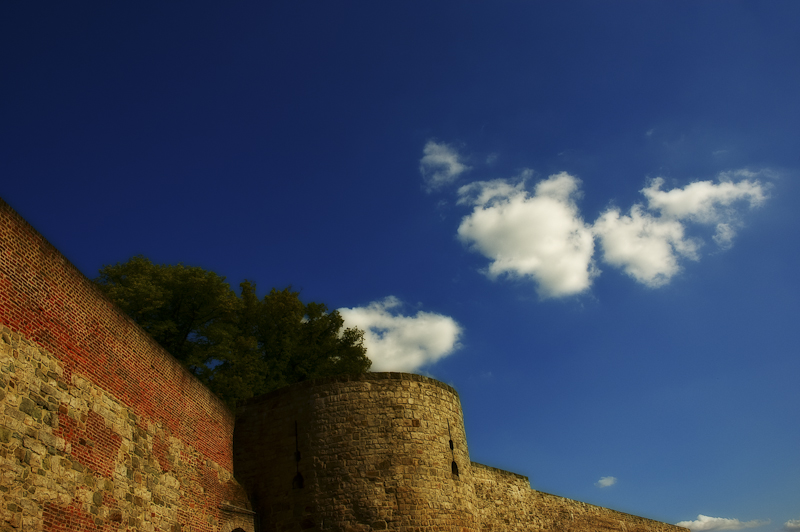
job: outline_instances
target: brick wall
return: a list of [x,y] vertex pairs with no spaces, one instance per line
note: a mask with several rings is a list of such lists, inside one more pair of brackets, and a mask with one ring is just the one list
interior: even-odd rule
[[0,199],[0,529],[51,530],[77,530],[230,531],[236,525],[252,531],[252,515],[236,510],[249,504],[242,488],[233,478],[232,439],[234,416],[219,400],[135,324],[95,289],[93,284]]

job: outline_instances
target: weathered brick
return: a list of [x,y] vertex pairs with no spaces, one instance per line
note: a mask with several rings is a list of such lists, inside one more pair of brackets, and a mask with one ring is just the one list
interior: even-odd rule
[[[232,478],[232,456],[230,446],[235,416],[175,360],[102,296],[93,285],[0,199],[0,365],[0,401],[4,402],[0,425],[0,452],[4,474],[0,476],[0,492],[12,500],[19,523],[5,519],[0,526],[19,526],[25,518],[25,529],[50,531],[55,523],[71,523],[69,530],[107,529],[109,523],[130,524],[132,529],[151,530],[191,529],[200,532],[216,532],[224,522],[239,519],[218,509],[224,501],[237,501],[241,507],[249,505],[243,489]],[[126,469],[135,448],[147,467],[140,470],[138,483]],[[141,502],[139,507],[124,498],[128,489]],[[251,516],[241,523],[246,532],[253,532]],[[188,459],[173,463],[168,457],[183,453]],[[161,434],[162,446],[154,450],[153,438]],[[139,430],[140,444],[135,447],[130,437]],[[203,463],[210,464],[220,472],[210,474]],[[162,461],[171,468],[168,474],[158,466]],[[5,305],[6,301],[25,301],[20,305]],[[111,366],[123,372],[108,371]]]

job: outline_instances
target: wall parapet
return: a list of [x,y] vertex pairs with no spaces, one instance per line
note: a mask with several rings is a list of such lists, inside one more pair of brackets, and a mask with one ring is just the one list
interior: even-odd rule
[[494,467],[472,461],[471,464],[473,468],[483,469],[489,471],[494,474],[500,476],[505,476],[512,477],[516,480],[521,481],[526,483],[530,486],[529,478],[526,476],[506,470]]
[[423,383],[440,388],[459,398],[458,392],[453,387],[435,379],[422,375],[399,372],[368,372],[356,374],[344,374],[311,379],[292,384],[240,402],[238,406],[250,406],[271,400],[282,395],[293,393],[303,390],[334,383],[361,382],[388,380],[396,380]]

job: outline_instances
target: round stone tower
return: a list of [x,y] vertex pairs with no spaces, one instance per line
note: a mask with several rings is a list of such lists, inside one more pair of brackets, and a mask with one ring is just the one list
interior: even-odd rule
[[234,440],[234,475],[248,490],[263,531],[323,530],[357,532],[375,530],[410,530],[478,531],[471,472],[460,401],[454,389],[440,382],[423,376],[398,373],[369,373],[302,382],[250,400],[239,409]]

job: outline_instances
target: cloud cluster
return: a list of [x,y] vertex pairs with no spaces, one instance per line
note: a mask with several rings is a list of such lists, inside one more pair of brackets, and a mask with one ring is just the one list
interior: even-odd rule
[[617,478],[612,476],[605,476],[607,477],[602,477],[594,484],[600,488],[604,488],[609,487],[617,483]]
[[542,297],[559,297],[580,292],[588,288],[596,271],[592,260],[594,242],[591,230],[580,217],[575,200],[578,195],[580,181],[566,173],[560,173],[538,183],[532,195],[526,192],[524,179],[515,185],[505,180],[483,181],[461,187],[458,192],[460,204],[472,204],[474,211],[463,219],[458,229],[460,240],[491,260],[487,273],[492,279],[504,274],[513,277],[529,277],[537,282]]
[[795,532],[800,531],[800,518],[795,520],[790,520],[785,523],[782,528],[785,532]]
[[736,530],[759,527],[764,525],[769,524],[769,520],[762,521],[758,520],[743,522],[738,519],[734,519],[717,517],[710,517],[700,514],[696,520],[692,521],[681,521],[675,525],[685,527],[693,531],[698,532],[702,531],[705,532],[721,530]]
[[[698,260],[701,239],[686,237],[686,223],[715,226],[714,240],[723,250],[730,247],[737,228],[741,225],[741,207],[745,205],[750,208],[761,206],[767,200],[766,187],[757,180],[746,179],[756,177],[754,172],[742,171],[720,174],[717,184],[711,181],[696,181],[683,188],[677,188],[667,191],[661,190],[665,180],[657,178],[641,191],[647,200],[647,205],[635,204],[626,216],[616,208],[610,208],[594,223],[594,233],[598,236],[603,252],[603,261],[620,268],[639,282],[652,287],[657,287],[667,283],[679,270],[679,258]],[[747,177],[737,182],[729,181],[731,177]]]
[[452,183],[457,179],[459,175],[469,170],[471,168],[462,162],[462,158],[453,146],[443,143],[438,143],[432,140],[427,142],[423,150],[423,156],[420,160],[420,171],[423,177],[427,192],[431,192],[444,186]]
[[[463,243],[490,260],[486,273],[492,280],[502,276],[532,279],[541,298],[555,298],[578,294],[588,289],[599,272],[594,255],[597,241],[602,262],[620,269],[638,282],[653,288],[667,284],[680,270],[683,260],[699,260],[703,239],[688,234],[688,228],[704,226],[713,229],[712,240],[722,249],[730,248],[742,221],[744,211],[764,205],[769,187],[756,179],[761,174],[747,170],[720,173],[715,181],[695,181],[682,188],[663,190],[663,178],[652,179],[642,191],[645,201],[634,204],[626,213],[616,207],[608,207],[591,225],[583,220],[576,202],[581,196],[579,179],[565,172],[552,175],[534,185],[532,194],[527,186],[533,171],[527,170],[516,178],[474,182],[458,188],[458,203],[472,207],[472,212],[463,218],[458,228],[458,237]],[[448,146],[430,141],[426,146],[421,169],[429,185],[443,186],[464,170],[457,154]],[[440,177],[434,179],[424,167],[425,160],[436,161],[443,170]]]
[[392,295],[380,301],[375,301],[364,307],[346,308],[338,309],[348,327],[355,326],[365,331],[364,341],[373,364],[372,371],[388,371],[411,372],[425,365],[436,361],[454,352],[459,347],[458,340],[463,330],[456,321],[449,317],[441,314],[419,311],[413,316],[402,315],[396,312],[402,305],[399,299]]
[[603,260],[610,265],[620,268],[636,280],[651,287],[657,287],[667,283],[680,270],[679,257],[697,260],[700,241],[686,238],[684,225],[678,220],[654,216],[638,204],[632,207],[628,215],[623,214],[617,209],[609,209],[600,216],[593,226],[593,232],[599,239],[603,252]]

